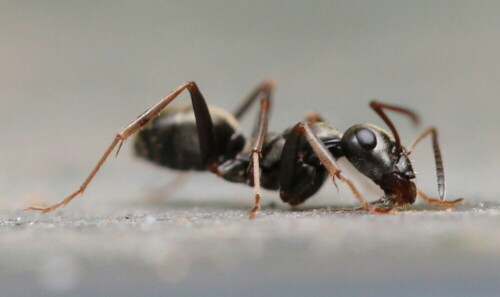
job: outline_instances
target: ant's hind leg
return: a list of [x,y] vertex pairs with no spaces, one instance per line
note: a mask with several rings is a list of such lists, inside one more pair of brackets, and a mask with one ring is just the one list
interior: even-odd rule
[[161,185],[153,187],[153,189],[148,189],[145,195],[144,199],[153,202],[161,202],[168,199],[178,192],[178,191],[182,189],[185,184],[189,179],[189,172],[176,172],[174,177],[172,179]]
[[24,210],[37,210],[46,213],[66,205],[77,196],[83,193],[87,187],[114,149],[118,145],[117,155],[121,146],[126,139],[138,131],[155,117],[159,115],[161,111],[181,93],[186,89],[190,92],[193,109],[195,114],[201,154],[203,160],[210,171],[215,172],[217,167],[217,149],[215,141],[213,125],[207,105],[195,82],[187,82],[179,87],[146,111],[120,131],[115,137],[105,152],[101,157],[91,172],[77,190],[60,202],[48,207],[30,206]]

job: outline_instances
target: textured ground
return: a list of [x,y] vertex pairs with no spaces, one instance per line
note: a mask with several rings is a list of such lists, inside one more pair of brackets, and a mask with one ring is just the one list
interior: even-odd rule
[[335,294],[351,296],[497,296],[500,289],[500,210],[499,205],[475,203],[448,210],[418,207],[391,215],[374,215],[363,212],[332,210],[324,208],[292,211],[287,209],[264,209],[257,219],[251,220],[245,216],[246,207],[229,203],[208,203],[199,207],[189,203],[168,203],[134,206],[133,211],[117,210],[85,215],[67,209],[56,214],[43,215],[4,211],[0,215],[0,286],[3,296],[167,296],[331,296]]

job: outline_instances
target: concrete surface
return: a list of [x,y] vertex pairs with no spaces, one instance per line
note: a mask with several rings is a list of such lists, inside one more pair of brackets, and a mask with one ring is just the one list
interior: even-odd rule
[[188,203],[166,203],[162,205],[153,204],[148,207],[134,207],[133,212],[120,209],[107,213],[81,215],[68,209],[57,215],[15,214],[4,212],[0,214],[1,255],[0,286],[3,296],[383,296],[497,296],[500,289],[500,209],[498,205],[478,204],[460,206],[453,210],[418,207],[391,215],[375,215],[354,211],[342,211],[324,208],[292,211],[285,209],[264,209],[255,220],[248,219],[240,204],[216,203],[197,207]]

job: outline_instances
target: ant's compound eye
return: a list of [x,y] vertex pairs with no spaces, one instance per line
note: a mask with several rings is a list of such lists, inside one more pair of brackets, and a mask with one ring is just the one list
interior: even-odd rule
[[355,135],[358,141],[358,142],[364,149],[371,150],[377,145],[377,140],[375,134],[369,129],[365,128],[361,128],[355,131]]

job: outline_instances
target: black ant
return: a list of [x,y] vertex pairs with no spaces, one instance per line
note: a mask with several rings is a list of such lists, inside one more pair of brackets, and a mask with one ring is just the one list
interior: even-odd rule
[[[390,128],[392,135],[372,124],[359,124],[351,127],[342,135],[335,127],[325,122],[317,113],[312,113],[303,121],[281,133],[268,133],[267,128],[273,89],[275,84],[273,80],[264,80],[232,115],[223,110],[207,105],[195,82],[186,82],[142,114],[118,133],[93,170],[77,190],[61,202],[48,207],[28,207],[27,210],[38,210],[45,213],[65,205],[84,191],[113,150],[118,144],[117,155],[125,139],[135,134],[135,151],[137,155],[156,164],[178,170],[207,170],[231,182],[246,183],[254,187],[255,195],[251,216],[260,209],[261,187],[270,190],[279,190],[281,199],[292,206],[299,205],[316,193],[329,175],[335,184],[336,179],[346,183],[363,208],[375,213],[387,213],[395,207],[414,203],[418,194],[427,203],[445,206],[453,206],[464,199],[445,202],[445,186],[443,164],[435,127],[431,127],[422,132],[408,148],[402,146],[396,128],[383,110],[388,110],[408,116],[417,125],[419,121],[417,115],[408,109],[373,101],[369,105]],[[408,157],[419,141],[431,134],[436,166],[439,200],[430,198],[419,190],[411,180],[416,177]],[[383,190],[385,195],[375,202],[367,203],[351,181],[343,175],[335,160],[345,156],[358,170],[369,178]],[[260,101],[260,111],[253,131],[250,146],[248,140],[241,132],[237,121],[243,116],[252,104]],[[186,89],[190,92],[192,105],[167,106]]]

